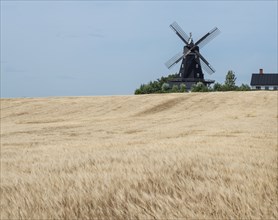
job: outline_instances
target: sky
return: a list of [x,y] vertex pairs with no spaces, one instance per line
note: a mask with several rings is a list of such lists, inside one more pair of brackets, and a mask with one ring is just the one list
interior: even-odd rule
[[251,74],[258,73],[261,67],[267,73],[278,73],[277,22],[278,1],[107,1],[13,1],[1,0],[1,97],[29,97],[74,96],[125,95],[132,95],[136,89],[142,84],[179,71],[180,63],[169,70],[164,63],[183,48],[183,43],[169,27],[172,22],[176,21],[187,34],[192,33],[195,42],[214,27],[218,27],[222,33],[199,51],[217,71],[212,75],[205,74],[205,78],[214,80],[223,84],[226,75],[229,70],[234,71],[237,78],[236,84],[250,84]]

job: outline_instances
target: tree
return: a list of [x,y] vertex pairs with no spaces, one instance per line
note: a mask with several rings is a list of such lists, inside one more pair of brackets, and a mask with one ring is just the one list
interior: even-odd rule
[[225,90],[232,91],[230,90],[235,90],[236,88],[236,83],[235,85],[236,78],[235,73],[231,70],[229,70],[226,76],[225,83],[225,88],[226,86]]

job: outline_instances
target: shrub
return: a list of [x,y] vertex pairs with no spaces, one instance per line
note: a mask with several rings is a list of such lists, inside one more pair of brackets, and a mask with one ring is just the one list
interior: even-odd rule
[[163,83],[163,84],[161,88],[161,89],[163,92],[167,92],[170,88],[169,84],[167,83]]
[[136,89],[134,93],[136,95],[142,94],[140,89]]
[[194,92],[208,92],[209,91],[208,87],[203,84],[202,82],[198,82],[198,83],[192,86],[191,91]]
[[213,86],[213,91],[222,91],[222,89],[223,89],[221,84],[219,83],[215,83]]
[[174,85],[171,90],[171,92],[175,93],[179,92],[179,88],[178,85]]
[[251,89],[249,85],[247,84],[242,84],[241,86],[236,89],[239,91],[250,91]]
[[186,86],[183,82],[181,85],[180,83],[180,92],[186,92]]
[[169,89],[164,88],[166,89],[163,91],[162,87],[164,83],[165,83],[169,84],[167,82],[172,79],[178,77],[178,76],[177,72],[176,74],[171,74],[166,77],[161,77],[160,79],[156,79],[158,80],[152,82],[152,81],[147,84],[142,84],[139,88],[135,90],[134,94],[145,94],[156,93],[169,92],[170,90],[170,86]]

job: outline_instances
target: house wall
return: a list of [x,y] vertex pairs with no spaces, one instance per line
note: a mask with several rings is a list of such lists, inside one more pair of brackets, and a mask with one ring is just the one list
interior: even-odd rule
[[[278,85],[276,86],[267,86],[263,85],[265,86],[260,86],[260,89],[257,89],[258,86],[251,86],[251,89],[254,90],[278,90]],[[268,87],[268,89],[265,88]]]

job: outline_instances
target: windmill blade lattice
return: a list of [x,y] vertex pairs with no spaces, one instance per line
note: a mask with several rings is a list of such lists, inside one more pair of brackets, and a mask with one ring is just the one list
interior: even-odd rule
[[209,63],[199,52],[195,51],[195,52],[200,59],[201,65],[206,71],[207,73],[211,75],[212,74],[216,71],[215,70]]
[[176,22],[173,22],[170,26],[174,31],[186,45],[187,45],[190,38],[182,29]]
[[212,75],[215,71],[215,69],[209,64],[207,65],[202,59],[200,60],[202,68],[204,68],[204,69],[208,74]]
[[181,51],[178,53],[170,59],[165,63],[166,67],[169,69],[177,63],[183,58],[184,54],[184,53],[185,52]]
[[200,47],[198,48],[201,48],[211,41],[213,39],[220,34],[220,30],[216,27],[214,28],[200,39],[197,41],[195,45],[198,46]]

